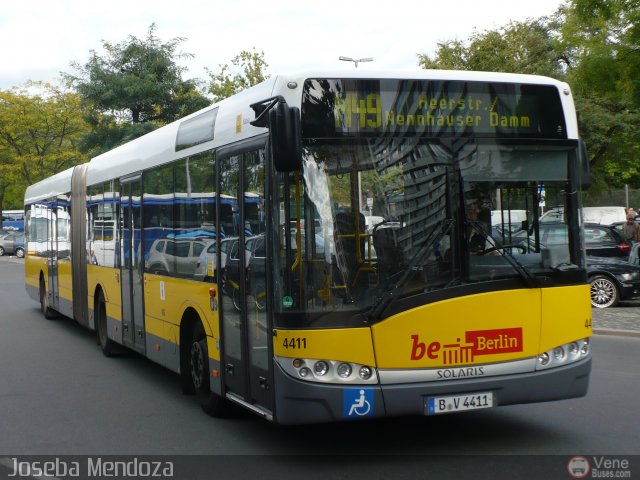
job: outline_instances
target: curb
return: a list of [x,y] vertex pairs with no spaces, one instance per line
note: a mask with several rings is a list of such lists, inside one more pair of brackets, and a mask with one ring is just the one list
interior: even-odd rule
[[600,335],[612,336],[616,336],[633,337],[640,338],[640,331],[634,330],[612,329],[593,329],[593,334]]

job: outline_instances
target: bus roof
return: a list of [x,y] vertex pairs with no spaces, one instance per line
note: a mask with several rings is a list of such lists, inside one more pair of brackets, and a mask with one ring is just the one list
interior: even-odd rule
[[54,197],[61,193],[66,193],[71,192],[71,184],[72,174],[75,167],[70,168],[34,184],[27,188],[25,194],[25,204],[32,204],[32,203]]
[[[266,133],[267,129],[249,125],[255,115],[249,105],[280,94],[291,105],[300,107],[302,87],[306,79],[321,78],[362,79],[401,79],[494,82],[552,85],[565,94],[561,96],[567,120],[568,138],[577,138],[577,129],[574,125],[575,112],[569,86],[565,83],[548,77],[519,74],[488,72],[433,70],[418,69],[408,71],[343,69],[332,71],[308,71],[294,74],[274,76],[262,83],[221,101],[96,157],[91,160],[87,170],[87,185],[94,185],[112,179],[135,174],[146,169],[215,148]],[[176,151],[176,140],[181,124],[213,110],[216,114],[213,139]],[[71,190],[71,168],[45,181],[45,185],[37,184],[27,190],[24,201],[45,198],[54,192],[66,192]]]

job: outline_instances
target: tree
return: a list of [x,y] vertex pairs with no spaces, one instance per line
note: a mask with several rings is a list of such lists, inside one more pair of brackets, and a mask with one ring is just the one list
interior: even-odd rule
[[26,186],[73,166],[89,160],[78,148],[80,140],[89,130],[89,126],[83,119],[85,113],[82,108],[80,96],[64,91],[54,85],[43,83],[30,83],[27,87],[39,89],[40,94],[32,94],[24,90],[0,91],[0,178],[0,210],[5,193],[13,193],[13,204],[16,196],[22,197]]
[[448,42],[439,42],[434,58],[426,54],[418,54],[419,66],[428,69],[450,69],[484,71],[511,72],[546,75],[557,77],[562,76],[562,61],[555,47],[556,41],[546,19],[539,19],[522,22],[512,22],[500,29],[473,33],[466,42],[455,40]]
[[425,54],[418,55],[420,65],[424,68],[445,68],[537,74],[546,75],[566,81],[571,85],[578,114],[579,131],[589,151],[594,191],[630,184],[636,188],[640,187],[640,112],[640,2],[636,0],[570,0],[552,16],[524,22],[513,22],[505,27],[471,35],[466,42],[455,40],[440,43],[433,58]]
[[573,0],[559,10],[558,29],[561,47],[567,60],[567,81],[572,85],[580,118],[580,131],[589,148],[591,166],[597,189],[620,188],[626,183],[640,189],[640,85],[640,3],[636,0]]
[[237,56],[232,59],[231,63],[236,69],[231,68],[228,64],[220,65],[220,72],[216,74],[208,70],[210,78],[209,92],[213,95],[214,102],[217,102],[234,94],[264,81],[270,77],[264,72],[268,66],[264,57],[264,52],[256,52],[254,47],[251,52],[242,50]]
[[177,52],[178,47],[185,39],[179,36],[163,44],[156,35],[156,26],[152,23],[144,40],[130,35],[127,40],[117,44],[102,41],[103,55],[91,49],[89,61],[83,65],[71,63],[78,75],[63,74],[64,78],[72,85],[91,108],[90,115],[86,118],[93,127],[91,135],[86,138],[82,148],[86,151],[102,152],[209,105],[210,101],[198,91],[199,81],[181,79],[185,68],[178,65],[178,59],[193,58],[191,54]]

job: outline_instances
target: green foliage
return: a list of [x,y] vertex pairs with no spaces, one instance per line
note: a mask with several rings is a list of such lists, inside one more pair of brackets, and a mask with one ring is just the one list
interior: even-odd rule
[[419,65],[425,68],[455,69],[540,74],[564,80],[571,85],[579,117],[579,131],[588,148],[595,190],[621,187],[626,183],[635,188],[640,188],[640,48],[640,2],[636,0],[569,0],[551,17],[512,23],[500,28],[472,34],[466,42],[455,40],[439,43],[434,57],[419,53]]
[[419,65],[427,69],[447,69],[525,73],[546,75],[558,77],[562,75],[561,60],[554,48],[555,41],[547,23],[541,19],[522,22],[513,22],[499,29],[473,33],[466,43],[456,39],[449,42],[439,42],[434,58],[426,54],[418,54]]
[[5,193],[12,207],[20,207],[26,186],[70,167],[88,160],[79,148],[80,139],[89,131],[89,125],[83,120],[84,114],[78,94],[66,92],[53,85],[41,83],[32,83],[28,87],[39,90],[41,94],[33,94],[23,90],[0,91],[0,194]]
[[590,162],[596,183],[595,189],[621,188],[625,183],[640,189],[640,168],[638,164],[640,136],[640,3],[636,0],[573,0],[559,12],[560,19],[558,31],[562,47],[568,60],[567,79],[575,93],[580,122],[580,131],[588,146],[590,154]]
[[264,52],[256,52],[254,47],[251,52],[247,51],[242,51],[230,61],[235,68],[230,67],[228,64],[220,65],[220,73],[214,73],[208,70],[207,71],[210,77],[209,93],[213,95],[214,102],[217,102],[234,94],[264,81],[269,78],[265,71],[268,67],[264,57]]
[[184,38],[177,37],[163,44],[156,35],[156,26],[152,23],[144,40],[130,35],[127,40],[116,44],[103,41],[103,55],[91,50],[89,59],[86,64],[71,63],[78,75],[63,74],[65,78],[77,91],[91,109],[87,120],[92,126],[92,133],[83,140],[83,149],[94,154],[105,151],[121,143],[207,106],[211,102],[198,91],[199,84],[194,80],[181,80],[185,68],[178,65],[178,60],[193,57],[189,54],[177,51]]

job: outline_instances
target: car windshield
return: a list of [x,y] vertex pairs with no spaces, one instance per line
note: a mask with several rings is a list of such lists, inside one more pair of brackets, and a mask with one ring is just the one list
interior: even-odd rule
[[276,270],[284,274],[275,276],[277,306],[285,315],[294,312],[368,311],[392,292],[394,299],[495,280],[513,280],[531,285],[537,275],[553,274],[559,267],[576,269],[585,266],[581,251],[570,248],[572,233],[552,247],[527,242],[527,233],[532,225],[537,225],[542,201],[566,203],[569,157],[575,154],[573,145],[549,147],[469,142],[453,151],[450,145],[429,143],[419,139],[369,139],[357,145],[335,142],[315,142],[305,149],[303,174],[280,174],[276,197]]

